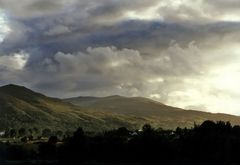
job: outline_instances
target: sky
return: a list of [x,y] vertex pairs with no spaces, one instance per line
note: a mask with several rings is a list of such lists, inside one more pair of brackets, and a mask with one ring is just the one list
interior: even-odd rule
[[156,100],[171,106],[217,113],[226,113],[240,115],[240,4],[239,0],[216,0],[212,1],[206,0],[122,0],[20,0],[0,0],[0,85],[13,84],[22,85],[50,96],[64,98],[78,96],[100,96],[119,95],[131,97],[135,96],[146,97]]

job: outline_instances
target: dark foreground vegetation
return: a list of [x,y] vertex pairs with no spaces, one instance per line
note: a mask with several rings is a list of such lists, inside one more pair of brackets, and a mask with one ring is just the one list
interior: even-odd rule
[[80,127],[72,136],[64,138],[60,141],[57,136],[51,136],[47,142],[38,142],[32,143],[28,142],[16,144],[8,143],[0,143],[0,156],[2,160],[7,160],[7,162],[29,162],[42,164],[38,162],[44,162],[47,164],[91,164],[181,164],[240,164],[240,126],[233,126],[228,122],[218,122],[206,121],[200,125],[190,129],[177,128],[175,131],[152,128],[150,125],[144,125],[142,130],[134,131],[130,131],[125,128],[121,128],[100,134],[92,135],[87,135]]

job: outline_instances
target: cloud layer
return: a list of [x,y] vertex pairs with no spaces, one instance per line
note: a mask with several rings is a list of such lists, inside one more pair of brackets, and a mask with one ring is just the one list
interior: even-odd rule
[[239,50],[240,23],[238,18],[240,6],[237,0],[226,1],[222,0],[212,1],[200,0],[192,1],[188,0],[162,1],[154,0],[150,1],[142,0],[127,1],[93,0],[86,1],[72,0],[22,0],[20,4],[13,0],[0,0],[1,11],[0,18],[0,84],[15,83],[24,85],[52,96],[65,97],[84,95],[104,96],[116,94],[128,96],[140,96],[152,98],[167,104],[185,108],[236,114],[240,114],[238,110],[240,99],[240,94],[237,90],[240,81],[239,76],[240,66]]

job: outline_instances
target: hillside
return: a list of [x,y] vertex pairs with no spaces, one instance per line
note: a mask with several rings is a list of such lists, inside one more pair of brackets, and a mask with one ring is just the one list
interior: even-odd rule
[[22,128],[20,127],[31,128],[35,127],[40,128],[49,128],[53,130],[73,130],[80,126],[88,130],[92,130],[92,131],[109,129],[118,127],[123,126],[130,127],[134,127],[138,125],[140,121],[145,122],[144,119],[139,118],[135,118],[122,115],[115,115],[107,113],[101,112],[97,112],[86,110],[86,107],[82,108],[62,101],[63,100],[48,97],[30,90],[24,87],[13,85],[7,85],[0,88],[0,130],[3,130],[7,128]]
[[9,128],[19,128],[23,127],[27,128],[31,128],[35,127],[40,129],[47,128],[54,130],[74,130],[78,127],[82,127],[86,130],[91,131],[101,131],[121,127],[127,127],[131,129],[137,129],[147,123],[151,124],[156,127],[170,128],[172,129],[178,127],[191,127],[194,123],[200,123],[205,120],[212,120],[219,121],[217,120],[229,121],[234,124],[240,124],[240,117],[223,114],[213,114],[204,112],[184,110],[182,109],[169,106],[163,104],[146,98],[136,97],[131,98],[119,96],[113,96],[100,98],[94,97],[80,97],[63,100],[55,98],[48,97],[24,87],[15,85],[7,85],[0,88],[0,131]]
[[240,124],[240,117],[231,115],[223,114],[216,114],[198,111],[186,110],[174,107],[168,106],[153,100],[145,98],[139,97],[131,97],[133,98],[118,96],[111,96],[105,97],[100,98],[96,97],[80,97],[65,99],[65,101],[79,106],[88,108],[89,111],[93,111],[91,110],[102,112],[113,113],[130,116],[142,117],[149,121],[152,125],[156,126],[160,126],[164,128],[176,128],[177,126],[184,127],[191,127],[195,123],[199,124],[206,120],[221,121],[219,120],[225,121],[229,121],[233,124]]

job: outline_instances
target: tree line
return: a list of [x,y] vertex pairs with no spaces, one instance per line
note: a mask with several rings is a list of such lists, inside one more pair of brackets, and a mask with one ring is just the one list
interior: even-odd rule
[[4,131],[3,132],[2,138],[21,138],[25,137],[30,138],[39,138],[43,137],[47,138],[53,135],[55,135],[59,137],[67,136],[71,135],[71,132],[69,131],[64,132],[60,130],[56,131],[52,131],[52,130],[48,128],[40,129],[35,127],[31,128],[27,128],[21,127],[23,128],[15,129],[16,128],[7,129]]
[[228,122],[221,122],[205,121],[200,125],[196,125],[192,128],[178,128],[174,130],[165,130],[160,128],[156,129],[147,124],[143,126],[141,130],[131,131],[126,128],[121,128],[94,135],[87,135],[82,128],[77,129],[72,136],[65,138],[63,142],[58,143],[58,136],[51,136],[47,142],[38,144],[38,150],[34,151],[24,150],[24,146],[14,145],[8,145],[4,153],[6,159],[11,160],[24,160],[28,159],[41,160],[54,160],[61,164],[80,164],[86,162],[94,162],[106,164],[116,164],[120,163],[125,164],[177,164],[181,163],[198,164],[240,164],[240,126],[233,126]]

